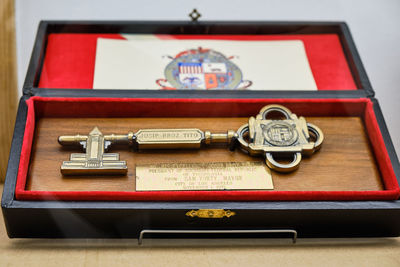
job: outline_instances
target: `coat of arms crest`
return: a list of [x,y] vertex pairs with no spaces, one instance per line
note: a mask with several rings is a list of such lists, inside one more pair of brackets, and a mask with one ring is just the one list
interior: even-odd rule
[[248,80],[243,80],[243,75],[238,66],[231,61],[232,57],[227,57],[221,53],[210,49],[200,48],[187,50],[177,54],[175,57],[168,57],[173,60],[166,66],[164,71],[165,79],[159,79],[155,82],[163,89],[218,89],[246,89],[252,85],[252,82]]

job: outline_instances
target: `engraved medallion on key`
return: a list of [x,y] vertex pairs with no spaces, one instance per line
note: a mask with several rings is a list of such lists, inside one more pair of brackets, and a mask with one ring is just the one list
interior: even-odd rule
[[289,146],[296,142],[298,138],[298,134],[294,125],[284,121],[273,121],[265,125],[263,125],[263,135],[265,139],[265,141],[272,145],[279,146]]

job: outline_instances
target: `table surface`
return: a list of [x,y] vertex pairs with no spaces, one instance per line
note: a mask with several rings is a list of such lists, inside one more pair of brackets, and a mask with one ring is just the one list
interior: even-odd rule
[[[23,266],[28,263],[32,266],[121,266],[185,266],[189,265],[202,266],[255,266],[259,265],[290,266],[356,266],[400,266],[400,238],[367,238],[345,239],[298,239],[296,244],[292,244],[291,239],[150,239],[145,239],[140,247],[135,239],[8,239],[3,220],[0,220],[0,266]],[[1,193],[4,185],[0,185]]]

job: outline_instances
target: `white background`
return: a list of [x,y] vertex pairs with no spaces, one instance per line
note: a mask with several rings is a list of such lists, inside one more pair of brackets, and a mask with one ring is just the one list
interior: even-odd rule
[[373,87],[380,102],[387,124],[398,154],[400,154],[400,21],[400,0],[394,0],[293,0],[248,0],[244,1],[236,0],[223,1],[207,0],[185,0],[173,1],[151,0],[68,0],[16,0],[17,53],[18,59],[18,81],[21,89],[26,71],[36,32],[37,26],[40,20],[170,20],[188,20],[187,14],[196,7],[202,15],[201,20],[292,20],[344,21],[348,23],[359,52]]

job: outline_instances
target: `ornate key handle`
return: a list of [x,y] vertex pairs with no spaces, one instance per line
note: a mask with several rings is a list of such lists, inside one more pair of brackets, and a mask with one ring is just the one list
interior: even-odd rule
[[[72,153],[69,161],[64,161],[61,167],[61,172],[65,175],[86,175],[99,174],[103,175],[114,174],[126,174],[127,166],[125,161],[120,161],[118,153],[105,153],[113,143],[132,145],[135,150],[156,149],[196,149],[216,143],[227,143],[232,151],[238,143],[240,148],[252,156],[264,156],[268,167],[278,172],[289,172],[297,169],[301,160],[302,154],[310,155],[319,149],[324,139],[322,131],[316,126],[306,122],[303,116],[299,118],[285,107],[278,105],[270,105],[263,108],[256,117],[250,117],[248,124],[241,126],[237,132],[230,130],[225,133],[213,133],[194,128],[184,129],[142,129],[135,133],[131,132],[125,135],[103,135],[96,126],[88,135],[60,136],[57,141],[62,145],[81,145],[86,153]],[[278,120],[268,119],[268,114],[273,112],[280,114],[284,117]],[[292,158],[291,162],[286,164],[277,162],[274,158]],[[316,141],[311,141],[310,132],[314,135]]]
[[[256,117],[250,117],[248,124],[241,126],[237,132],[239,142],[241,149],[246,151],[251,155],[264,155],[267,166],[272,169],[279,172],[290,172],[296,170],[299,166],[303,154],[308,156],[319,150],[324,139],[322,131],[316,126],[310,123],[307,123],[304,117],[298,117],[288,109],[280,105],[268,105],[262,109]],[[281,115],[284,119],[268,119],[268,115],[273,112]],[[291,158],[291,162],[287,163],[279,163],[274,158]],[[311,142],[310,131],[314,136],[315,140]]]

